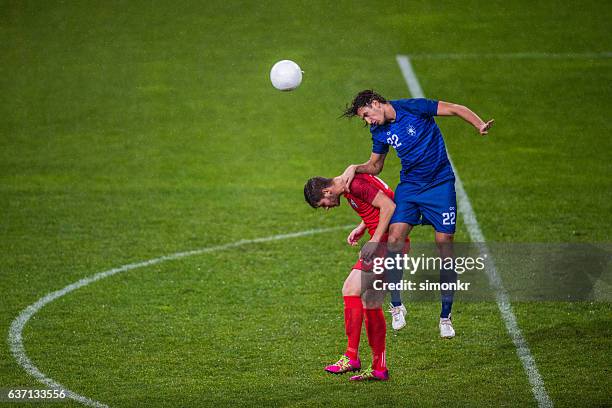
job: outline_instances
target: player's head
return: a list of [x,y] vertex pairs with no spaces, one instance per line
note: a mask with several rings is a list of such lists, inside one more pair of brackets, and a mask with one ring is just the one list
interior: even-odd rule
[[359,116],[362,119],[369,125],[381,125],[387,123],[389,119],[384,107],[388,102],[384,97],[372,90],[365,90],[358,93],[354,98],[350,105],[344,111],[343,116],[350,118],[355,116]]
[[340,204],[340,196],[342,189],[335,187],[334,179],[321,177],[313,177],[307,181],[304,187],[304,196],[307,203],[314,208],[323,208],[327,209],[339,206]]

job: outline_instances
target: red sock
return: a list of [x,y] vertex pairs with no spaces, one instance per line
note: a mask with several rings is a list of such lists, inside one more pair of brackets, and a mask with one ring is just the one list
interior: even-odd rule
[[386,338],[386,324],[382,308],[377,308],[375,309],[365,309],[365,322],[368,341],[372,350],[373,360],[372,367],[376,370],[386,370],[385,342]]
[[360,296],[344,296],[344,305],[345,328],[348,341],[346,352],[345,354],[352,359],[357,359],[363,318],[363,308],[361,298]]

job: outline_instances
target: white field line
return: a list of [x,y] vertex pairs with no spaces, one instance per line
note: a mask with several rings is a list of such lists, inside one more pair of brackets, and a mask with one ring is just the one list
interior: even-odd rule
[[[552,407],[553,403],[547,393],[544,384],[533,357],[519,327],[511,306],[508,294],[496,269],[493,259],[485,242],[485,238],[479,226],[468,196],[457,171],[453,165],[456,180],[455,184],[458,202],[458,208],[462,215],[469,234],[472,241],[480,246],[480,250],[486,255],[488,267],[486,269],[490,284],[495,291],[497,304],[508,332],[516,348],[517,353],[526,373],[539,407]],[[398,55],[396,58],[410,91],[412,97],[425,97],[412,67],[409,57],[404,55]]]
[[520,52],[516,53],[435,53],[411,54],[409,58],[416,59],[607,59],[612,58],[612,52],[598,52],[576,53],[558,53],[536,52]]
[[71,284],[59,290],[49,293],[23,310],[12,323],[9,330],[8,341],[11,351],[18,364],[30,375],[50,388],[57,389],[63,389],[68,397],[85,405],[95,407],[107,407],[107,405],[78,394],[68,389],[56,381],[48,377],[37,368],[27,356],[23,342],[22,334],[25,326],[31,317],[46,305],[51,302],[75,290],[102,279],[124,272],[161,263],[166,261],[179,259],[191,256],[234,248],[249,244],[262,243],[300,237],[354,227],[346,225],[344,226],[320,229],[315,229],[254,239],[242,240],[227,244],[172,254],[141,262],[125,265],[89,276]]

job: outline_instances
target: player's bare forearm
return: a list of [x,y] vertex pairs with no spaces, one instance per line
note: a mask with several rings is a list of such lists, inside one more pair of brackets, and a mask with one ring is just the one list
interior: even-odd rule
[[465,106],[457,104],[440,101],[438,104],[438,110],[437,112],[438,116],[456,116],[460,117],[467,122],[473,125],[481,135],[485,135],[493,124],[494,120],[492,119],[486,122],[481,119],[477,114]]
[[362,164],[353,164],[347,167],[347,168],[342,175],[343,179],[350,180],[349,183],[353,180],[354,175],[358,173],[367,174],[378,175],[382,169],[382,165],[380,167],[375,164],[369,161]]
[[382,171],[386,154],[382,154],[372,153],[370,158],[367,163],[359,164],[355,164],[349,165],[340,177],[341,177],[347,188],[350,192],[350,185],[356,173],[363,173],[367,174],[378,175]]
[[372,202],[373,206],[379,209],[379,221],[376,229],[370,240],[362,248],[360,252],[360,257],[367,261],[370,261],[374,255],[383,236],[387,231],[389,223],[395,209],[395,203],[381,191],[379,191]]
[[393,207],[381,209],[380,214],[379,223],[375,232],[370,241],[380,242],[384,234],[387,232],[391,218],[395,209],[395,205],[391,206]]
[[380,242],[383,236],[388,231],[389,223],[395,210],[395,203],[388,197],[383,193],[379,192],[372,203],[376,207],[380,209],[379,218],[379,222],[375,231],[370,241]]
[[373,163],[369,161],[363,164],[355,165],[355,173],[359,173],[377,175],[382,171],[382,164],[378,163]]
[[382,154],[372,153],[370,159],[365,163],[358,165],[356,165],[355,170],[356,173],[363,173],[367,174],[378,175],[382,171],[386,154]]

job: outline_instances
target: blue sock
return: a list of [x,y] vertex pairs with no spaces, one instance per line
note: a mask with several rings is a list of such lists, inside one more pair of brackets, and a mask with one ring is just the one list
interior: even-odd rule
[[[452,310],[453,301],[454,295],[454,290],[441,290],[441,305],[442,303],[440,318],[448,318]],[[456,272],[452,269],[442,269],[440,272],[440,283],[456,283],[457,277]]]
[[[386,271],[387,282],[396,284],[402,281],[403,276],[403,272],[404,272],[402,268],[397,268],[395,266]],[[401,294],[401,290],[390,290],[391,304],[394,306],[398,306],[402,305]],[[386,257],[395,258],[397,253],[389,252]]]
[[442,300],[442,307],[440,317],[443,318],[447,318],[449,317],[452,310],[452,305],[453,303],[452,298],[452,296],[450,300]]

